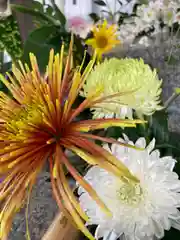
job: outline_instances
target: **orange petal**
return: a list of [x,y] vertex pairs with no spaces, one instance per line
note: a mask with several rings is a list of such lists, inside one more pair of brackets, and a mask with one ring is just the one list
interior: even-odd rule
[[63,154],[62,160],[65,165],[71,174],[78,183],[86,190],[89,194],[97,203],[102,209],[104,212],[110,216],[111,216],[111,213],[107,207],[101,200],[98,196],[94,189],[88,184],[88,183],[76,170],[69,162],[65,155]]

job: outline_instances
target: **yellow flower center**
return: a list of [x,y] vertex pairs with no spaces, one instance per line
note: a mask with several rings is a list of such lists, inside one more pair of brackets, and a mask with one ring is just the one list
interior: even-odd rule
[[107,37],[103,36],[98,36],[96,40],[97,47],[100,48],[104,48],[108,45],[108,41]]
[[121,202],[122,202],[129,205],[135,205],[139,203],[142,199],[144,195],[141,187],[140,184],[136,184],[128,182],[129,183],[124,183],[117,192],[119,199],[120,197]]
[[28,105],[20,109],[15,109],[15,111],[13,115],[11,120],[8,122],[6,126],[8,130],[12,133],[11,138],[13,134],[15,136],[17,137],[15,138],[22,136],[23,130],[27,129],[29,127],[30,129],[30,124],[35,124],[35,125],[41,122],[42,122],[42,114],[39,108],[36,104],[31,104],[33,105]]

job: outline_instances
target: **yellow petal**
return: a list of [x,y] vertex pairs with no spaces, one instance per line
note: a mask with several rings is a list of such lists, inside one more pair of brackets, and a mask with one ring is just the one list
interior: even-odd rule
[[86,39],[85,44],[90,45],[94,47],[96,47],[96,40],[93,38],[87,40]]

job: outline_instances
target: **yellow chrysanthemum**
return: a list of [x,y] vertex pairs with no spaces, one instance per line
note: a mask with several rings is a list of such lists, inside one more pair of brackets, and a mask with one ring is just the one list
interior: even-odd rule
[[[106,60],[102,63],[96,66],[89,76],[84,86],[82,95],[86,97],[91,92],[98,86],[103,86],[103,92],[101,96],[106,98],[103,100],[105,101],[97,102],[96,106],[92,108],[94,116],[94,118],[103,118],[101,117],[109,118],[113,117],[122,118],[128,117],[131,120],[133,116],[132,111],[133,109],[137,112],[139,116],[145,115],[149,115],[153,114],[157,110],[163,109],[160,105],[160,99],[162,79],[161,82],[158,78],[156,70],[152,71],[149,65],[145,64],[143,60],[133,59],[128,58],[124,59],[119,59],[113,58],[109,60]],[[117,93],[117,97],[112,99],[106,97]]]
[[92,31],[93,33],[93,38],[87,40],[86,43],[88,45],[92,46],[93,48],[96,52],[99,58],[101,58],[103,54],[109,51],[115,46],[120,43],[120,42],[117,37],[117,27],[116,25],[112,25],[108,26],[108,24],[106,20],[104,20],[103,24],[99,24],[99,25],[94,27]]
[[18,211],[31,191],[34,184],[39,173],[47,161],[50,166],[51,180],[53,193],[58,205],[64,212],[68,218],[72,219],[76,226],[91,240],[94,238],[84,225],[83,220],[87,221],[87,216],[82,210],[76,198],[73,194],[69,186],[64,171],[65,167],[72,176],[106,212],[109,212],[107,208],[90,185],[83,178],[69,161],[65,151],[66,149],[81,157],[89,164],[94,165],[98,165],[120,178],[138,181],[129,171],[129,170],[107,151],[95,143],[94,140],[98,140],[113,143],[118,141],[112,139],[101,137],[88,132],[93,130],[105,128],[112,126],[123,126],[134,127],[137,123],[142,121],[121,120],[119,119],[77,120],[80,113],[85,109],[93,106],[96,101],[101,101],[99,97],[101,90],[97,88],[78,106],[74,107],[74,102],[85,81],[92,69],[96,59],[91,60],[84,71],[82,72],[83,64],[72,70],[72,43],[64,67],[64,46],[62,46],[61,53],[54,56],[53,49],[50,53],[49,63],[45,75],[41,75],[34,54],[30,55],[32,70],[26,64],[25,66],[19,61],[19,67],[13,66],[13,75],[8,74],[9,81],[0,74],[1,81],[5,84],[11,93],[11,97],[0,91],[0,176],[4,177],[0,185],[0,239],[5,240],[11,227],[14,214]]

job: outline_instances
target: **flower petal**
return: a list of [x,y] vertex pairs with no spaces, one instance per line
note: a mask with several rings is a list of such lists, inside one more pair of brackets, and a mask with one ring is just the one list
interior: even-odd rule
[[173,171],[175,164],[177,161],[170,156],[168,156],[160,158],[160,163],[164,165],[164,167],[168,170]]
[[102,238],[107,235],[111,232],[108,228],[104,227],[101,227],[99,224],[97,228],[96,227],[95,236],[96,239]]
[[146,142],[145,138],[142,137],[140,138],[136,141],[135,146],[142,148],[145,148],[146,146]]
[[155,146],[155,138],[153,138],[153,139],[148,145],[146,148],[146,150],[149,152],[147,153],[151,153]]

